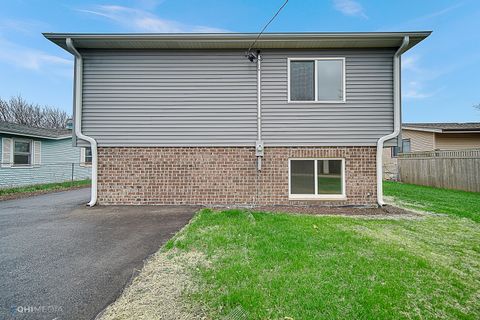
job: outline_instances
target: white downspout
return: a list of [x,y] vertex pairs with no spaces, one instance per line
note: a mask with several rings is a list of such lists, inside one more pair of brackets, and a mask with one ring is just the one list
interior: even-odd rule
[[409,36],[405,36],[401,45],[394,55],[393,64],[394,106],[394,130],[393,132],[378,139],[377,143],[376,164],[377,188],[377,201],[378,205],[382,206],[385,204],[383,200],[383,158],[382,160],[384,142],[398,136],[401,129],[401,120],[400,116],[401,108],[400,88],[401,84],[400,73],[400,57],[403,52],[405,52],[409,43]]
[[262,58],[260,52],[261,51],[257,51],[257,57],[256,55],[257,63],[257,137],[256,146],[257,166],[257,170],[261,172],[262,164],[262,158],[264,155],[264,147],[262,139],[262,132],[261,128],[262,122],[261,97],[261,62]]
[[97,169],[98,161],[97,144],[96,140],[91,137],[87,136],[82,133],[81,121],[82,115],[82,107],[83,69],[83,60],[81,55],[74,46],[71,38],[67,38],[66,43],[68,50],[74,55],[76,60],[75,67],[75,134],[77,138],[84,140],[90,143],[92,154],[92,172],[91,197],[90,201],[87,205],[91,207],[95,205],[97,201]]

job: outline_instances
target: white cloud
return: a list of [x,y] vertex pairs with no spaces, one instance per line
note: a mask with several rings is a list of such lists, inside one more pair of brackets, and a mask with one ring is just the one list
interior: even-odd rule
[[227,32],[227,30],[223,29],[206,26],[184,24],[177,21],[159,18],[159,17],[149,12],[142,10],[123,6],[113,5],[99,5],[88,9],[76,9],[77,11],[106,18],[123,26],[131,30],[139,32],[173,33],[190,32]]
[[335,9],[345,15],[350,16],[356,16],[368,19],[368,17],[365,12],[364,9],[360,3],[356,1],[352,0],[335,0],[333,1],[334,7]]
[[404,90],[403,97],[407,99],[423,99],[431,97],[436,93],[431,92],[427,93],[428,92],[422,92],[418,91],[418,89],[414,87],[411,87],[406,90]]
[[163,0],[135,0],[135,6],[137,7],[141,7],[147,9],[153,9],[163,2]]
[[412,56],[407,56],[402,58],[402,69],[407,70],[415,70],[419,67],[417,65],[418,57],[416,56],[410,55]]
[[428,21],[429,20],[446,14],[453,10],[458,8],[464,5],[464,2],[460,2],[453,5],[425,15],[417,18],[409,22],[411,22],[416,23]]
[[406,99],[424,99],[432,97],[439,93],[444,88],[436,89],[429,89],[425,87],[430,87],[430,82],[425,80],[420,77],[414,77],[414,79],[404,81],[402,92],[402,97]]
[[38,35],[38,30],[47,28],[48,24],[41,22],[33,20],[22,20],[8,19],[4,19],[0,21],[0,33],[5,31],[9,33],[14,32],[19,32],[23,34],[30,35]]
[[72,65],[72,61],[62,57],[50,54],[40,50],[30,48],[13,43],[4,39],[0,38],[0,47],[2,48],[0,51],[0,61],[23,68],[37,71],[49,68],[48,70],[53,67],[67,68],[71,69]]
[[429,91],[425,91],[425,84],[432,82],[430,81],[436,77],[434,73],[426,69],[421,66],[421,56],[413,54],[410,54],[402,57],[402,74],[405,76],[404,87],[402,91],[402,96],[407,99],[423,99],[431,97],[435,95],[439,90]]

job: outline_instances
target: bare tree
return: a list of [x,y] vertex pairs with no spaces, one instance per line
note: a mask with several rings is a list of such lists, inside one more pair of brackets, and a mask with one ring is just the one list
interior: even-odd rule
[[65,128],[67,120],[69,116],[65,111],[49,106],[41,106],[38,104],[28,102],[20,96],[12,97],[8,101],[0,98],[0,120],[8,122],[38,127],[58,129],[59,128]]

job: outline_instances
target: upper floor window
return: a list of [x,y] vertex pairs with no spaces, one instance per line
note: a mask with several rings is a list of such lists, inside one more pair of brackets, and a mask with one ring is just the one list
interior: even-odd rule
[[289,102],[321,102],[325,103],[336,102],[345,102],[345,58],[288,58],[289,90]]

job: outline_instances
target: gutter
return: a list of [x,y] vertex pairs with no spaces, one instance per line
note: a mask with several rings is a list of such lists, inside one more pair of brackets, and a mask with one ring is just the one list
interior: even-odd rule
[[94,138],[87,136],[82,133],[81,118],[82,120],[82,107],[83,101],[82,97],[83,81],[83,60],[81,54],[76,49],[71,38],[66,38],[66,45],[69,52],[75,56],[75,129],[75,133],[76,137],[90,143],[92,154],[92,174],[91,197],[90,202],[86,205],[93,207],[97,201],[97,172],[98,162],[97,143]]
[[379,206],[385,205],[383,198],[383,161],[382,157],[383,153],[384,142],[398,136],[401,130],[401,119],[400,115],[401,109],[401,102],[400,89],[401,85],[400,70],[400,57],[408,48],[410,40],[409,35],[404,36],[404,37],[401,45],[394,55],[393,64],[394,101],[394,131],[387,135],[380,137],[377,142],[376,164],[377,174],[376,172],[377,180],[377,202]]

